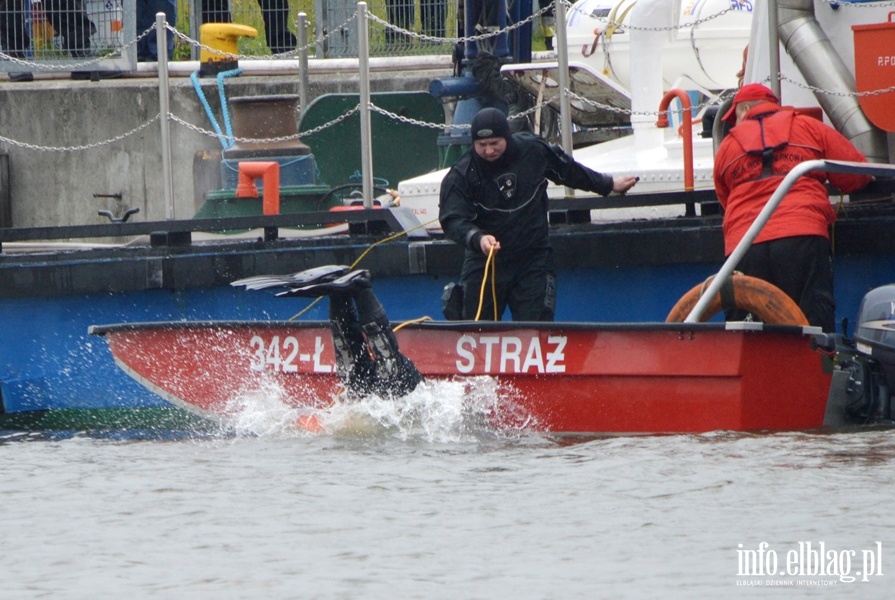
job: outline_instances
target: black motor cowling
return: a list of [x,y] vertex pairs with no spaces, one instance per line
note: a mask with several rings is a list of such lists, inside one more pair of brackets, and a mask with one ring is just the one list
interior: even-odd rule
[[866,294],[860,306],[851,357],[841,355],[840,367],[849,373],[846,410],[851,418],[859,421],[872,423],[891,422],[893,418],[893,398],[895,379],[895,285],[887,285],[873,290]]

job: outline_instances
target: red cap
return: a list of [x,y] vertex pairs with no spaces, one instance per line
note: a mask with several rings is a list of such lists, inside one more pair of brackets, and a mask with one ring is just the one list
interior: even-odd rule
[[761,84],[755,83],[742,86],[734,97],[730,108],[721,119],[724,121],[734,121],[736,116],[735,113],[737,104],[741,102],[761,100],[779,104],[779,100],[771,89]]

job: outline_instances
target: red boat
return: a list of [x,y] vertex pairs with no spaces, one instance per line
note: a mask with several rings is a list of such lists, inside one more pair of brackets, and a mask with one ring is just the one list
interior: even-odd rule
[[[715,430],[798,430],[848,422],[895,424],[895,285],[870,290],[861,305],[854,340],[804,325],[779,325],[766,323],[807,323],[802,312],[784,293],[763,281],[733,274],[736,265],[794,181],[813,170],[891,175],[891,167],[830,161],[806,161],[791,170],[712,281],[689,291],[670,312],[669,323],[602,324],[596,323],[446,322],[408,325],[396,331],[401,350],[429,380],[489,376],[498,383],[490,420],[495,427],[569,434],[705,432]],[[183,322],[92,327],[92,333],[105,336],[117,364],[135,379],[173,403],[205,416],[228,418],[234,402],[257,391],[277,389],[284,400],[298,407],[326,407],[338,398],[339,386],[328,322]],[[765,322],[704,323],[699,320],[721,310],[721,288],[729,283],[735,304]],[[290,285],[290,277],[273,276],[273,285]],[[836,356],[837,385],[833,386],[833,362],[823,352]],[[270,277],[261,278],[266,282],[251,289],[270,288]]]
[[[402,352],[413,360],[424,377],[435,380],[479,376],[494,377],[499,391],[490,419],[496,428],[525,428],[566,434],[700,432],[715,430],[797,430],[822,426],[831,382],[829,363],[810,343],[815,328],[747,323],[661,323],[627,324],[435,322],[409,325],[396,331]],[[92,333],[105,337],[118,365],[139,382],[175,404],[207,417],[226,418],[236,398],[274,386],[293,405],[322,408],[333,402],[340,390],[328,324],[323,322],[175,322],[92,327]]]

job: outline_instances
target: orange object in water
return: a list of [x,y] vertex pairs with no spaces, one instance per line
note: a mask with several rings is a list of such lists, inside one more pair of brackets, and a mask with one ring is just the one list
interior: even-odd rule
[[297,429],[313,433],[323,433],[324,429],[316,415],[302,415],[294,422]]
[[[882,90],[895,86],[895,24],[891,21],[895,12],[890,12],[886,23],[859,25],[852,25],[854,35],[856,91],[867,92]],[[895,112],[891,109],[895,101],[895,91],[878,94],[858,96],[858,101],[864,113],[872,123],[883,130],[891,132],[895,131]]]
[[236,198],[257,198],[259,194],[255,183],[256,179],[261,178],[263,183],[263,215],[278,215],[280,211],[280,164],[274,161],[247,161],[239,163],[238,174],[238,184],[236,190]]

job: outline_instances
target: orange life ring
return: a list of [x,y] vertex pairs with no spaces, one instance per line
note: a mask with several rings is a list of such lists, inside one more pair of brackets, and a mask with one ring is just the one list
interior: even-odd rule
[[[792,299],[777,287],[761,279],[736,273],[731,278],[733,293],[733,302],[736,308],[749,312],[766,324],[809,325],[804,313]],[[665,322],[683,322],[692,310],[712,279],[711,277],[707,281],[692,288],[676,303],[667,317]],[[702,316],[701,321],[707,320],[722,310],[722,300],[719,292],[711,301]]]

